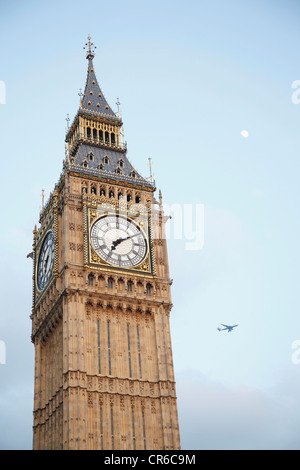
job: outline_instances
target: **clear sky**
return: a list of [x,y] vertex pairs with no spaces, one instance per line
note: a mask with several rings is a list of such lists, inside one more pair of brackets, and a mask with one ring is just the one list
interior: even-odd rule
[[[300,4],[292,0],[215,0],[87,1],[20,1],[0,2],[0,146],[1,164],[0,181],[1,201],[0,341],[6,345],[6,364],[0,364],[0,449],[30,449],[32,444],[32,421],[34,358],[31,331],[32,260],[25,258],[32,248],[32,231],[38,220],[42,188],[49,195],[61,172],[64,155],[65,118],[68,112],[72,120],[79,104],[79,89],[84,88],[87,68],[84,47],[89,32],[97,48],[94,64],[98,80],[108,102],[115,109],[119,97],[130,160],[145,177],[149,175],[148,157],[152,158],[157,187],[161,189],[165,205],[204,207],[204,245],[199,250],[187,250],[187,238],[176,239],[170,224],[169,256],[174,307],[171,313],[171,323],[182,447],[186,449],[299,449],[300,417],[300,366],[294,346],[300,337],[299,294],[300,231],[299,214],[299,191],[300,105],[294,100],[292,84],[300,78]],[[240,324],[232,333],[216,331],[220,323]]]

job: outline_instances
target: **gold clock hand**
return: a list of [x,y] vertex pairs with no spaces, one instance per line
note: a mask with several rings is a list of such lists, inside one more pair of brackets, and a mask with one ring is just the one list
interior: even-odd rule
[[138,232],[137,234],[135,234],[131,236],[129,236],[125,238],[120,238],[112,242],[112,246],[111,250],[114,250],[118,244],[119,245],[122,242],[129,239],[134,237],[140,235]]

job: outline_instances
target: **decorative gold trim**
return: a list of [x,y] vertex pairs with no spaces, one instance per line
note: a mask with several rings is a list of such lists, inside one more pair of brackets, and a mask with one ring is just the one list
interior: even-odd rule
[[[153,255],[154,255],[153,244],[151,238],[151,215],[149,211],[138,215],[139,219],[139,224],[135,219],[134,215],[130,213],[130,207],[125,211],[119,209],[117,200],[107,199],[103,197],[101,198],[103,203],[101,209],[101,214],[97,214],[97,210],[100,206],[100,200],[97,205],[96,199],[88,201],[86,196],[83,194],[83,215],[84,219],[83,223],[84,251],[84,267],[113,272],[131,272],[136,274],[140,273],[153,277],[153,274],[156,273],[155,265]],[[142,232],[147,242],[147,252],[141,263],[136,266],[130,267],[119,267],[111,265],[102,259],[94,250],[90,241],[90,231],[93,224],[98,220],[107,215],[118,215],[116,214],[127,218],[138,226]],[[105,203],[109,204],[106,211],[105,209]],[[148,230],[145,229],[147,226]]]

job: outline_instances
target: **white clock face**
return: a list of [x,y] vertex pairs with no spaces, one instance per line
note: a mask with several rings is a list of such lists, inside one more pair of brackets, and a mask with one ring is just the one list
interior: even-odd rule
[[54,235],[53,231],[49,231],[44,239],[42,247],[39,256],[38,264],[37,269],[37,283],[39,290],[43,290],[47,284],[51,275],[54,262]]
[[113,215],[108,215],[97,220],[92,226],[90,234],[90,239],[93,247],[97,254],[105,261],[114,266],[128,268],[136,266],[142,262],[146,255],[147,251],[147,242],[145,236],[137,225],[127,218]]

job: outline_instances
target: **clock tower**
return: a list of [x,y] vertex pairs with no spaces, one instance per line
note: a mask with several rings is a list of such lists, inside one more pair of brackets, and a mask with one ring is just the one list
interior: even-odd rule
[[166,218],[163,213],[161,193],[156,201],[154,180],[142,178],[127,158],[127,147],[123,140],[123,125],[121,117],[108,104],[97,81],[93,63],[94,51],[89,37],[87,45],[88,70],[85,88],[78,111],[66,134],[66,154],[61,175],[48,201],[41,210],[38,229],[34,228],[33,249],[33,284],[32,337],[35,353],[33,449],[90,450],[172,450],[180,449],[180,442],[169,318],[172,306],[166,241],[164,234]]

